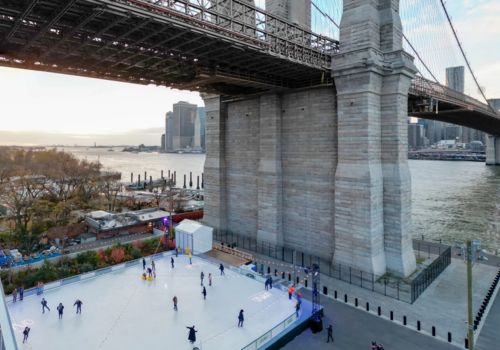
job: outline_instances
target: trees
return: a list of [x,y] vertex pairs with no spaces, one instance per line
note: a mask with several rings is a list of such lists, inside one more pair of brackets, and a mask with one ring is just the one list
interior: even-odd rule
[[111,256],[115,261],[117,264],[121,262],[125,255],[124,250],[123,248],[114,248],[112,251]]

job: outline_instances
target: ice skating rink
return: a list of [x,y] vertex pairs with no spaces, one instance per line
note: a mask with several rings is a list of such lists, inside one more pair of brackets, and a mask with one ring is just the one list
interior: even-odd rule
[[[294,313],[295,300],[288,300],[288,295],[276,288],[265,292],[264,284],[225,268],[226,276],[221,276],[218,267],[202,259],[193,257],[191,266],[187,256],[181,255],[175,259],[175,268],[171,268],[169,256],[155,261],[157,278],[152,282],[142,280],[142,264],[47,291],[41,296],[31,296],[9,306],[19,349],[82,350],[96,349],[109,350],[170,349],[181,350],[194,349],[188,340],[188,326],[195,326],[198,331],[195,345],[204,350],[240,350]],[[245,320],[243,329],[237,327],[239,310],[244,309]],[[207,299],[203,300],[200,274],[203,270],[205,277],[204,284],[207,290]],[[28,343],[22,343],[24,324],[31,328]],[[56,308],[61,301],[65,307],[63,319],[59,320]],[[42,314],[41,297],[46,299],[51,310]],[[76,314],[75,299],[83,301],[82,314]],[[173,311],[173,296],[178,297],[178,311]],[[212,286],[208,286],[208,273],[212,273]]]

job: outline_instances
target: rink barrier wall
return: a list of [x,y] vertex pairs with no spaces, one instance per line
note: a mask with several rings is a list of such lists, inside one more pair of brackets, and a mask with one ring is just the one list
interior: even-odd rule
[[[141,258],[123,263],[109,267],[104,268],[81,274],[52,282],[48,283],[44,285],[44,291],[64,286],[84,280],[95,277],[114,272],[115,271],[139,265],[142,263],[142,258]],[[175,251],[171,250],[166,252],[158,253],[154,255],[143,258],[148,262],[152,260],[157,260],[161,259],[165,257],[170,257],[171,255],[175,255]],[[31,296],[36,295],[38,289],[34,288],[26,289],[23,295],[24,298]],[[6,304],[12,303],[13,299],[12,293],[11,295],[5,296]],[[19,293],[18,298],[19,300]]]
[[[282,333],[301,318],[303,309],[299,309],[299,316],[297,317],[296,312],[274,327],[247,345],[241,350],[250,350],[265,349],[262,347],[279,336],[281,337]],[[257,273],[231,265],[220,260],[195,251],[192,254],[201,258],[216,266],[220,266],[221,262],[225,268],[229,268],[230,270],[258,281],[264,284],[266,279],[267,278],[261,276]],[[308,321],[304,321],[297,330],[298,333],[294,331],[290,339],[292,339],[298,334],[308,328]],[[286,286],[279,284],[272,286],[286,293],[289,291]],[[297,292],[294,292],[292,296],[297,301]],[[276,342],[276,344],[282,343],[286,344],[289,340],[284,340],[284,342]]]

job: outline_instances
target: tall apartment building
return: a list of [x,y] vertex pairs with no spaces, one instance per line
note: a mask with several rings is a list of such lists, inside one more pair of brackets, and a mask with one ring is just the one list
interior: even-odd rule
[[169,151],[174,149],[173,148],[173,138],[174,134],[173,123],[173,111],[172,113],[171,111],[166,113],[165,124],[165,150]]
[[194,148],[195,125],[197,109],[197,105],[188,103],[188,102],[181,101],[174,104],[173,107],[173,149],[181,149],[189,147]]
[[408,145],[409,149],[417,149],[423,146],[423,126],[420,124],[408,124]]
[[161,139],[161,148],[162,150],[166,150],[166,145],[165,141],[166,141],[165,139],[166,135],[164,134],[162,134]]

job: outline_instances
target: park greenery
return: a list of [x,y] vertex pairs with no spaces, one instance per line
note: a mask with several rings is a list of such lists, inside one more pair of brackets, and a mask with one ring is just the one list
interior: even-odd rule
[[0,217],[0,247],[20,247],[24,254],[41,250],[38,244],[40,235],[49,231],[52,227],[65,226],[83,221],[83,216],[75,214],[75,211],[87,212],[93,210],[104,210],[117,213],[125,209],[138,210],[149,205],[136,199],[133,194],[125,200],[121,200],[118,195],[124,189],[118,174],[106,169],[97,161],[90,161],[76,158],[73,154],[55,149],[33,150],[16,149],[0,146],[0,204],[9,212]]
[[105,268],[117,264],[152,255],[158,252],[174,249],[175,241],[166,236],[162,236],[144,240],[137,240],[131,243],[124,244],[119,243],[109,248],[96,251],[92,250],[87,251],[77,254],[76,258],[72,259],[67,256],[61,257],[57,264],[53,265],[49,259],[44,259],[43,265],[39,268],[28,268],[28,270],[14,273],[12,268],[0,273],[1,280],[4,288],[5,295],[11,294],[13,290],[21,285],[26,289],[34,287],[37,282],[47,283],[99,269]]

